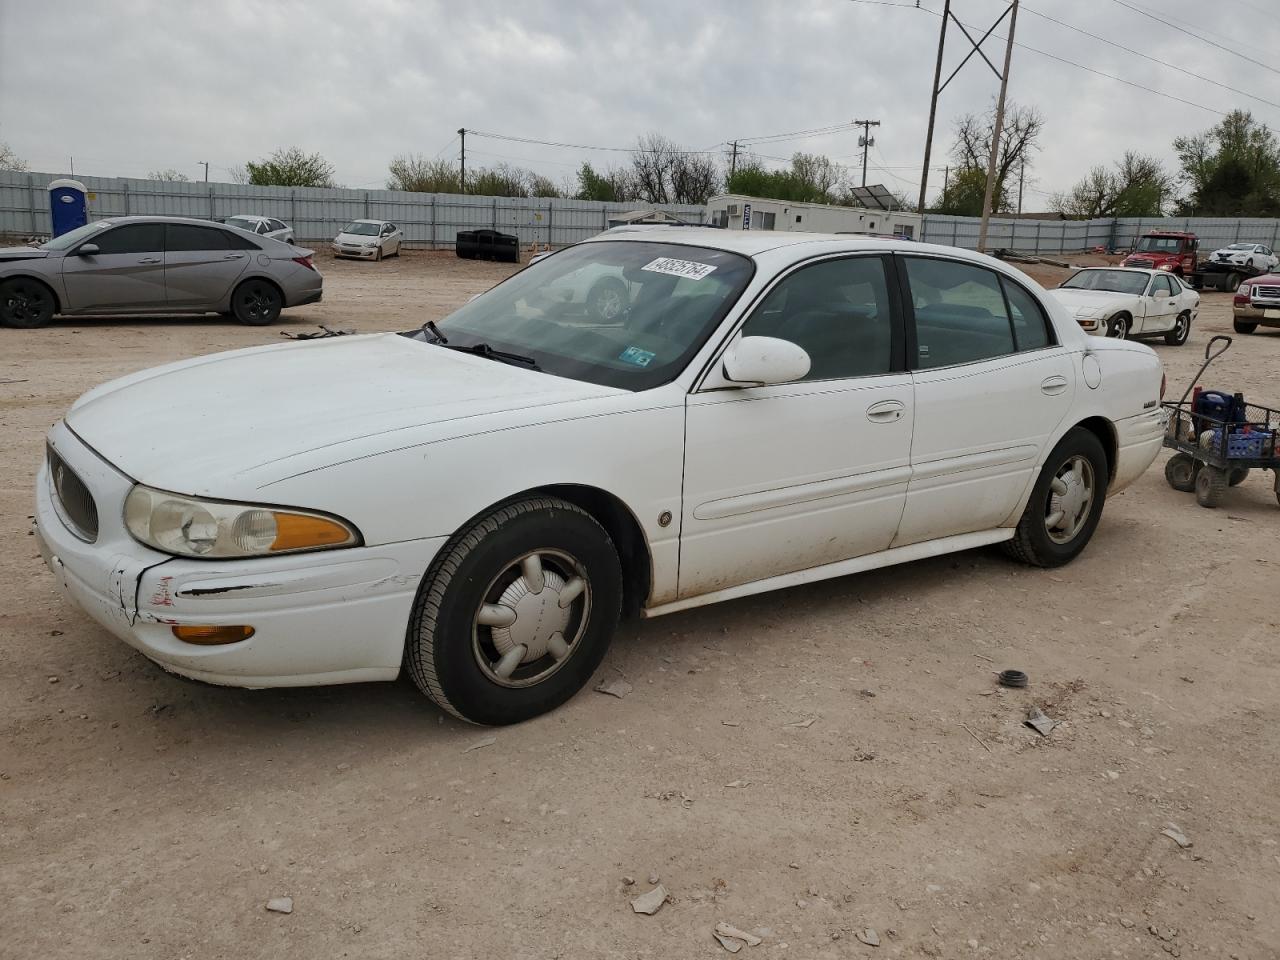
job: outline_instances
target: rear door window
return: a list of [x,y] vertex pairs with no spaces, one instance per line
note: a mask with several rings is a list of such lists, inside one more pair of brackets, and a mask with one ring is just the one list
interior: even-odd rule
[[926,369],[975,362],[1008,355],[1017,350],[1011,321],[999,278],[994,272],[974,265],[949,260],[905,257],[904,262],[915,321],[917,355],[916,367]]
[[1002,276],[1000,281],[1006,295],[1015,336],[1015,346],[1020,351],[1034,350],[1053,345],[1054,341],[1048,318],[1038,301],[1026,290],[1018,284]]

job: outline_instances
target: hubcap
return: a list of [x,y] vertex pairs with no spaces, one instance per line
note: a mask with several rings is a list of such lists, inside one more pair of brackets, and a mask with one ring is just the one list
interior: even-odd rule
[[1113,324],[1113,331],[1112,336],[1119,339],[1123,339],[1127,336],[1128,322],[1123,318],[1117,318]]
[[1180,315],[1177,319],[1175,329],[1175,337],[1180,340],[1185,338],[1187,326],[1188,326],[1186,318]]
[[1087,521],[1093,497],[1094,485],[1094,474],[1092,464],[1083,456],[1074,456],[1061,467],[1050,484],[1050,497],[1046,508],[1045,527],[1048,535],[1055,543],[1064,544],[1070,543],[1079,533]]
[[590,616],[591,587],[575,558],[559,550],[541,549],[522,556],[506,567],[491,583],[475,616],[473,631],[473,651],[478,665],[490,680],[504,687],[518,688],[531,686],[543,681],[562,667],[577,649]]

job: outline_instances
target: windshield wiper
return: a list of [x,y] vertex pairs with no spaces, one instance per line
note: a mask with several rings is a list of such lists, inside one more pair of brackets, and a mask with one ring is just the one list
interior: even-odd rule
[[429,332],[434,338],[426,342],[450,349],[513,365],[523,366],[533,370],[541,370],[534,357],[498,350],[484,342],[468,345],[450,343],[433,321],[429,321],[423,326],[424,332]]

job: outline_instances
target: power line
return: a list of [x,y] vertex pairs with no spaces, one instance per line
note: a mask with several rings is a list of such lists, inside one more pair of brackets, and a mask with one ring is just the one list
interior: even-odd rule
[[1152,56],[1046,14],[1024,5],[1023,10],[1032,15],[1048,21],[1067,29],[1121,50],[1127,53],[1171,69],[1177,70],[1180,74],[1194,78],[1232,92],[1280,109],[1280,103],[1275,102],[1194,72],[1182,66]]
[[1196,32],[1184,26],[1175,25],[1175,21],[1156,15],[1122,0],[1112,0],[1117,4],[1136,13],[1161,23],[1173,29],[1240,58],[1246,61],[1280,75],[1280,70],[1270,65],[1210,39],[1206,36]]
[[1271,52],[1255,45],[1251,45],[1236,37],[1209,30],[1194,23],[1174,17],[1166,16],[1163,11],[1154,10],[1134,0],[1132,6],[1138,8],[1137,12],[1149,17],[1158,19],[1162,22],[1166,21],[1194,28],[1200,32],[1238,46],[1251,49],[1265,57]]
[[[512,142],[541,145],[567,149],[590,150],[627,153],[631,154],[640,153],[654,153],[654,150],[636,147],[618,147],[567,143],[477,131],[468,129],[467,133],[472,136]],[[671,152],[680,155],[705,155],[719,152],[712,149],[706,150],[676,150]]]

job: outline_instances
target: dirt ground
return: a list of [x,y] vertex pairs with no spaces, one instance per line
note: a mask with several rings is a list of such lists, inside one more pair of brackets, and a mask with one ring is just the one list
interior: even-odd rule
[[[183,357],[265,342],[321,322],[366,331],[403,329],[443,315],[510,269],[409,252],[384,264],[319,262],[326,275],[325,303],[290,311],[276,328],[244,328],[216,320],[66,321],[41,331],[0,330],[0,381],[0,417],[0,822],[0,958],[674,958],[724,955],[711,930],[724,920],[764,938],[745,957],[1268,958],[1280,956],[1280,674],[1276,653],[1280,518],[1269,475],[1253,475],[1215,511],[1166,486],[1159,461],[1134,487],[1109,501],[1095,539],[1081,559],[1059,571],[1031,571],[987,549],[770,594],[641,623],[617,641],[599,674],[635,685],[625,700],[586,691],[549,717],[490,732],[445,719],[407,682],[252,693],[174,679],[105,633],[58,596],[29,535],[33,479],[45,432],[79,393],[108,378]],[[1280,405],[1280,332],[1239,338],[1207,382]],[[1173,394],[1186,384],[1210,335],[1231,330],[1229,297],[1210,293],[1186,347],[1159,346]],[[628,902],[658,877],[673,897],[654,917],[634,914]],[[1045,739],[1021,723],[1032,704],[1064,722]],[[992,672],[1011,666],[1031,674],[1026,691],[997,689]],[[293,897],[292,915],[266,912],[268,898]],[[1185,849],[1160,832],[1173,822],[1193,844]]]

